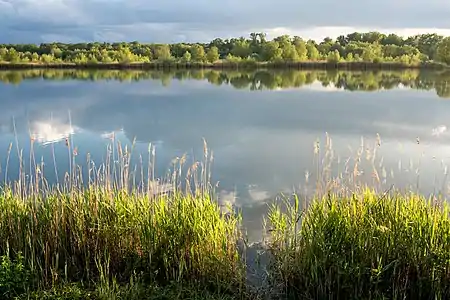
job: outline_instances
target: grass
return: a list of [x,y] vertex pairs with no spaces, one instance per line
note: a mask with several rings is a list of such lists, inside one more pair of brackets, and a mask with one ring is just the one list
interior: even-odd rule
[[[114,150],[109,149],[108,163],[95,169],[89,169],[89,178],[84,179],[80,164],[76,164],[76,153],[67,140],[67,145],[71,163],[63,185],[48,186],[43,173],[44,167],[41,163],[35,163],[30,155],[31,176],[20,175],[20,179],[13,184],[5,185],[0,192],[0,255],[12,261],[21,258],[20,265],[27,270],[26,292],[45,291],[82,282],[86,291],[93,290],[95,295],[112,294],[106,299],[116,299],[130,280],[138,281],[145,289],[160,287],[164,295],[166,287],[172,286],[171,292],[178,290],[205,295],[231,295],[240,297],[245,294],[245,265],[238,248],[238,242],[242,240],[239,214],[224,214],[214,198],[214,190],[206,184],[209,159],[206,149],[205,161],[189,168],[185,178],[177,179],[181,174],[183,158],[176,165],[168,189],[160,190],[152,174],[154,159],[150,158],[147,168],[148,181],[133,185],[129,168],[131,151],[118,145]],[[2,295],[8,299],[22,294],[25,290],[11,287]],[[22,170],[26,169],[18,149]],[[3,276],[8,283],[16,281]],[[155,151],[150,146],[149,157]],[[77,289],[69,288],[72,294]],[[9,267],[13,274],[18,273]]]
[[334,194],[315,199],[303,213],[299,210],[298,199],[293,200],[294,204],[288,202],[283,211],[280,206],[274,206],[269,214],[269,222],[273,231],[270,249],[273,259],[271,267],[272,278],[283,291],[294,299],[302,298],[307,299],[447,299],[450,295],[450,222],[448,205],[414,194],[385,193],[383,196],[368,189],[348,197]]
[[[204,142],[204,159],[185,169],[186,157],[177,158],[167,179],[156,180],[154,146],[148,149],[148,165],[131,169],[131,150],[114,141],[108,148],[105,163],[97,167],[88,159],[86,166],[78,164],[76,149],[69,137],[66,142],[70,164],[63,183],[51,186],[46,182],[44,164],[35,161],[34,155],[30,153],[29,166],[25,166],[21,150],[17,147],[21,173],[17,182],[4,184],[0,193],[0,255],[3,259],[0,269],[0,296],[4,299],[269,299],[442,299],[450,297],[450,227],[449,208],[442,199],[429,198],[410,192],[400,192],[393,189],[381,193],[373,187],[382,187],[383,176],[377,176],[376,152],[381,143],[379,135],[372,151],[362,142],[355,158],[346,160],[344,175],[333,178],[331,174],[335,159],[331,140],[328,136],[323,150],[317,141],[314,145],[316,166],[314,184],[316,189],[311,201],[296,194],[272,205],[267,216],[269,231],[266,251],[268,255],[267,282],[262,288],[253,287],[247,279],[246,244],[239,213],[223,213],[216,200],[215,187],[210,184],[210,170],[213,156]],[[372,188],[365,188],[357,181],[365,158],[374,174]],[[135,173],[141,173],[140,179],[136,180]]]

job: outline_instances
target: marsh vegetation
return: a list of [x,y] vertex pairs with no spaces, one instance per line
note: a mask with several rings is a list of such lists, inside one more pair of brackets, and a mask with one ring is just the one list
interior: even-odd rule
[[[444,299],[449,296],[450,220],[447,206],[442,196],[424,197],[413,192],[377,189],[380,179],[374,179],[374,187],[363,185],[359,179],[361,157],[347,160],[345,172],[333,178],[329,172],[333,158],[332,139],[328,136],[321,152],[319,142],[315,143],[317,173],[314,183],[316,190],[310,197],[301,194],[281,195],[270,207],[266,220],[263,254],[268,260],[262,286],[254,286],[248,279],[249,269],[246,253],[249,249],[239,211],[231,207],[221,207],[217,201],[216,185],[211,180],[210,173],[213,156],[205,141],[202,160],[190,162],[184,156],[176,158],[167,176],[157,178],[154,170],[155,150],[151,144],[148,149],[148,165],[131,166],[132,150],[113,141],[107,148],[105,164],[97,166],[87,157],[86,163],[78,163],[76,149],[69,138],[66,142],[67,154],[71,162],[62,183],[50,185],[46,180],[46,166],[32,155],[26,158],[11,144],[9,151],[17,151],[22,172],[17,181],[3,183],[0,195],[0,254],[3,258],[0,275],[0,290],[5,299],[108,299],[266,299],[270,298],[305,299],[386,299]],[[23,163],[27,159],[32,167],[28,172]],[[141,175],[138,181],[132,172],[133,168]],[[378,141],[372,151],[376,152]]]

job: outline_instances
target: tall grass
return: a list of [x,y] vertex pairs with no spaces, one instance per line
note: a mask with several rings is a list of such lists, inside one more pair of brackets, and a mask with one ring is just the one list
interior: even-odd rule
[[[268,246],[271,259],[269,270],[271,285],[278,294],[293,299],[445,299],[450,297],[450,223],[449,208],[442,193],[426,197],[419,193],[419,168],[415,172],[418,181],[407,191],[400,191],[393,186],[387,187],[388,177],[381,158],[379,163],[377,156],[378,150],[382,143],[379,135],[371,148],[362,140],[353,158],[346,159],[341,173],[336,177],[331,176],[331,168],[337,167],[331,139],[327,134],[325,145],[322,150],[319,142],[314,143],[316,176],[314,192],[310,198],[301,199],[298,193],[274,203],[270,208],[267,218],[267,226],[270,230]],[[359,179],[363,173],[370,173],[369,181]],[[412,162],[408,169],[415,170]]]
[[450,296],[450,226],[449,209],[446,203],[435,203],[434,199],[412,194],[402,194],[394,192],[379,195],[370,189],[346,197],[335,193],[316,198],[303,212],[299,209],[298,198],[286,203],[285,209],[281,210],[282,206],[273,206],[269,214],[269,221],[272,231],[270,248],[273,259],[270,271],[275,284],[285,293],[294,299],[302,298],[307,299],[445,299]]
[[[0,275],[0,281],[15,288],[7,290],[8,296],[17,290],[47,290],[33,294],[36,299],[45,294],[51,298],[61,292],[54,288],[63,285],[73,294],[85,293],[77,288],[93,289],[97,299],[154,299],[148,293],[163,293],[162,298],[184,298],[218,294],[232,298],[272,296],[276,298],[309,299],[442,299],[450,297],[450,228],[449,209],[446,203],[434,197],[426,198],[415,193],[400,193],[393,189],[383,192],[388,180],[387,172],[377,160],[377,152],[382,140],[378,137],[372,149],[363,141],[352,157],[342,161],[334,152],[331,139],[327,136],[323,150],[319,142],[314,143],[315,161],[312,177],[313,194],[305,192],[307,199],[301,199],[299,194],[272,205],[267,217],[270,230],[267,251],[270,263],[267,270],[268,284],[263,288],[251,289],[247,275],[249,268],[245,259],[245,243],[240,214],[223,212],[217,202],[215,188],[211,183],[211,167],[213,156],[205,142],[203,159],[188,166],[185,156],[175,159],[168,175],[158,180],[155,172],[155,148],[150,144],[145,166],[143,157],[138,157],[139,164],[133,168],[131,156],[135,145],[123,147],[112,135],[104,164],[96,166],[88,155],[86,162],[80,159],[70,137],[66,138],[68,169],[61,180],[51,186],[46,180],[47,172],[58,172],[36,160],[32,137],[30,155],[25,159],[20,148],[10,145],[4,174],[7,179],[11,151],[17,151],[19,175],[15,182],[5,181],[0,191],[0,254],[8,262],[21,262],[18,266],[2,266],[8,276]],[[365,167],[369,169],[369,178],[361,179]],[[368,179],[369,189],[361,183]],[[337,167],[338,176],[332,175]],[[256,290],[261,294],[248,293]]]
[[[30,154],[30,174],[24,174],[22,151],[17,148],[21,172],[16,182],[4,185],[0,192],[0,256],[23,256],[24,265],[30,270],[33,280],[30,288],[45,288],[73,282],[81,282],[106,285],[110,282],[127,283],[134,277],[145,283],[158,286],[177,285],[239,295],[244,290],[245,267],[238,249],[238,243],[241,239],[239,214],[224,215],[216,201],[213,187],[207,183],[212,155],[208,155],[206,142],[204,160],[188,168],[187,174],[182,172],[185,156],[175,161],[173,171],[167,180],[157,182],[154,173],[154,147],[149,146],[149,164],[139,170],[132,170],[130,166],[132,151],[113,140],[113,144],[109,147],[105,164],[96,168],[88,158],[86,173],[76,160],[77,152],[69,137],[66,141],[70,166],[63,183],[51,186],[45,180],[43,163],[35,162],[34,156]],[[136,182],[135,172],[148,175]],[[87,172],[89,178],[82,178]]]

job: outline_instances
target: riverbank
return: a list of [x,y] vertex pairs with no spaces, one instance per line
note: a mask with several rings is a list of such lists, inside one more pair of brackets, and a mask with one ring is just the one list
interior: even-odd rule
[[372,63],[364,62],[339,62],[335,63],[324,61],[294,62],[266,62],[246,61],[207,63],[175,63],[169,62],[165,63],[161,62],[139,63],[88,63],[84,64],[68,63],[51,63],[47,64],[41,63],[10,63],[0,62],[0,70],[16,70],[39,69],[71,69],[126,70],[183,69],[287,69],[310,70],[331,70],[335,69],[344,70],[393,70],[416,69],[424,69],[437,70],[448,69],[447,65],[432,62],[428,63],[410,64],[391,62]]

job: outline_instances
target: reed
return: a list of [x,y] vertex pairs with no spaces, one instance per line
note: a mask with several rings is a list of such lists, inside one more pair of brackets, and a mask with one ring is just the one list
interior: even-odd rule
[[[334,152],[331,138],[327,135],[324,145],[314,142],[315,157],[312,174],[306,173],[306,184],[312,178],[309,191],[305,189],[304,198],[297,192],[272,204],[266,219],[269,232],[265,250],[268,255],[267,282],[263,287],[252,287],[247,276],[250,268],[246,260],[246,238],[242,230],[241,215],[228,208],[226,214],[217,203],[216,187],[211,182],[212,153],[204,141],[203,159],[188,166],[186,156],[175,158],[166,176],[158,177],[155,172],[156,158],[154,146],[149,145],[146,159],[139,155],[137,166],[132,166],[133,145],[124,147],[112,134],[103,165],[95,165],[88,154],[86,161],[80,158],[70,136],[66,139],[68,170],[56,184],[50,185],[45,178],[49,171],[58,175],[57,168],[48,167],[34,156],[32,136],[29,156],[25,157],[19,146],[11,144],[6,158],[5,181],[0,191],[0,255],[3,261],[0,267],[0,292],[4,299],[73,299],[263,299],[271,297],[275,299],[444,299],[450,297],[450,227],[449,208],[440,196],[425,197],[419,194],[419,171],[415,191],[403,192],[387,187],[389,176],[377,154],[382,143],[379,135],[372,145],[363,140],[347,159],[342,159]],[[7,181],[10,155],[17,151],[19,175],[14,182]]]
[[[51,186],[46,182],[43,163],[36,162],[32,153],[29,160],[30,174],[24,174],[25,167],[21,150],[17,149],[21,173],[18,180],[11,184],[5,183],[0,192],[0,256],[11,258],[23,257],[23,265],[32,274],[29,289],[47,289],[76,282],[83,282],[88,286],[109,286],[110,282],[127,283],[132,278],[137,278],[148,286],[167,286],[172,285],[235,295],[244,294],[245,266],[238,249],[238,242],[243,239],[240,230],[241,219],[239,214],[224,214],[215,199],[214,188],[207,183],[209,168],[212,158],[205,143],[204,161],[195,163],[184,172],[185,157],[179,158],[174,162],[172,171],[166,179],[156,180],[154,173],[154,147],[149,146],[149,163],[139,171],[130,167],[132,151],[114,140],[107,150],[106,164],[96,167],[89,158],[85,168],[76,161],[77,153],[69,137],[66,143],[68,149],[69,171],[65,174],[63,183]],[[136,172],[145,175],[136,182]],[[82,178],[87,173],[89,178]]]
[[282,291],[294,299],[447,299],[450,295],[450,223],[448,205],[413,193],[405,194],[391,191],[380,195],[369,188],[348,197],[333,193],[315,199],[308,208],[302,211],[299,207],[299,199],[294,197],[294,201],[285,202],[284,209],[279,205],[273,206],[268,217],[272,231],[270,249],[273,259],[270,271],[274,281]]

